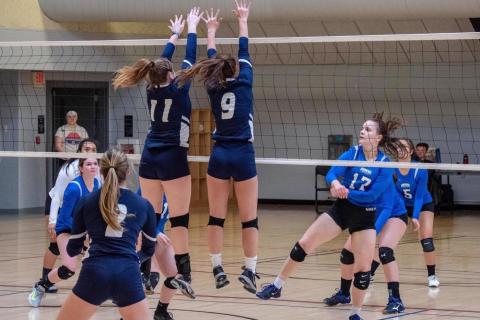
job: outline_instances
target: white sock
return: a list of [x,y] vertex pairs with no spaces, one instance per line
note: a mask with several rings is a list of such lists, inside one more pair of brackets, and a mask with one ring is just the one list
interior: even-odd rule
[[353,307],[352,308],[351,313],[350,315],[352,316],[356,314],[360,316],[360,314],[361,308]]
[[210,254],[211,260],[211,262],[214,268],[222,265],[222,253],[217,253],[219,254]]
[[277,276],[273,283],[275,287],[279,289],[282,288],[285,282],[285,281],[278,277]]
[[256,272],[257,256],[249,258],[250,257],[245,257],[245,267],[250,270],[254,273]]

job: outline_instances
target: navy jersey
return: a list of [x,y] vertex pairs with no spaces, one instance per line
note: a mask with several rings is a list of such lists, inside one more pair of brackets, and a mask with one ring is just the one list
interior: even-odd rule
[[[118,210],[119,208],[118,220],[122,226],[122,230],[116,230],[107,225],[103,219],[99,208],[100,194],[100,190],[90,194],[88,197],[82,199],[75,211],[71,237],[68,243],[67,251],[70,256],[74,256],[79,255],[83,247],[83,242],[88,232],[90,239],[90,246],[84,259],[93,257],[110,256],[119,256],[131,258],[139,263],[139,255],[152,256],[155,250],[156,236],[156,220],[154,211],[152,205],[146,200],[127,189],[120,189],[120,196],[118,202]],[[141,230],[142,234],[142,244],[141,253],[137,254],[136,249],[137,238]]]
[[405,204],[402,197],[398,192],[396,188],[392,177],[390,182],[388,184],[387,188],[377,200],[377,215],[376,219],[375,226],[377,233],[380,233],[383,227],[389,218],[402,216],[406,214]]
[[[237,78],[227,79],[225,87],[207,88],[213,114],[214,114],[216,128],[212,135],[213,140],[221,142],[238,141],[253,142],[254,137],[253,132],[253,69],[248,49],[248,38],[242,36],[239,40],[239,50],[238,54],[240,71]],[[214,57],[216,53],[215,49],[208,49],[208,57]]]
[[[327,174],[326,179],[329,185],[335,180],[341,180],[342,185],[349,189],[348,201],[355,205],[363,207],[375,207],[377,203],[377,199],[386,189],[390,180],[392,179],[393,169],[388,168],[362,167],[350,167],[336,166],[331,168]],[[339,157],[339,160],[351,160],[366,161],[362,146],[354,146]],[[379,150],[375,161],[386,162],[390,160]]]
[[[60,208],[55,227],[57,233],[64,231],[68,232],[72,229],[73,215],[74,209],[82,197],[87,196],[90,192],[87,187],[84,181],[82,176],[78,176],[68,184],[63,195],[62,207]],[[95,177],[92,192],[99,190],[100,183]]]
[[[151,123],[150,128],[145,143],[146,148],[170,146],[181,146],[187,148],[189,147],[189,134],[190,120],[192,104],[189,96],[190,82],[179,88],[176,78],[166,86],[153,86],[147,88],[147,102]],[[189,33],[187,39],[186,55],[181,67],[183,69],[190,68],[196,61],[197,34]],[[171,60],[176,46],[168,42],[161,57]]]
[[415,219],[419,219],[420,212],[423,204],[432,203],[432,198],[428,190],[428,171],[424,169],[410,169],[406,175],[403,175],[398,168],[394,170],[397,177],[396,187],[398,191],[403,197],[406,207],[413,207],[413,213],[412,217]]

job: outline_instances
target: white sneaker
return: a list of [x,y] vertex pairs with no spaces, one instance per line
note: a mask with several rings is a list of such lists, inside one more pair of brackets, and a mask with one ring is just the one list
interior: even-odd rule
[[428,277],[428,286],[431,287],[435,288],[439,287],[440,283],[437,276],[436,275],[432,275]]
[[39,307],[42,299],[45,294],[45,289],[43,286],[36,284],[33,288],[31,293],[29,294],[28,299],[29,302],[31,306],[36,308]]

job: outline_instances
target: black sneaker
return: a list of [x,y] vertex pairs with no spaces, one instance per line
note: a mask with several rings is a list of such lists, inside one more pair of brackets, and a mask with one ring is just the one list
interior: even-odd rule
[[164,312],[157,309],[154,314],[154,320],[174,320],[172,313],[168,312]]
[[214,268],[213,269],[213,273],[215,281],[216,289],[218,289],[222,288],[226,286],[230,283],[228,279],[227,280],[227,275],[225,274],[223,269],[222,266],[218,266]]
[[142,273],[142,281],[144,289],[146,295],[150,295],[154,294],[154,289],[152,287],[150,280],[151,279]]
[[155,289],[158,284],[160,280],[160,274],[157,272],[151,272],[150,277],[150,283],[153,290]]
[[330,297],[324,299],[323,302],[328,306],[334,306],[338,304],[347,304],[351,302],[351,298],[350,295],[346,295],[341,291],[343,290],[339,290]]
[[261,279],[258,275],[247,268],[245,268],[241,275],[240,275],[238,279],[243,285],[244,289],[253,294],[256,294],[256,279],[254,278]]

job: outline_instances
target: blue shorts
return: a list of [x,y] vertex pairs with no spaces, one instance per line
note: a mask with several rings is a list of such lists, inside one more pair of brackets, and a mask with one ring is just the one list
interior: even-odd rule
[[98,306],[110,298],[119,307],[124,307],[132,305],[145,299],[145,294],[143,290],[139,263],[131,258],[116,256],[104,256],[100,257],[93,257],[85,259],[82,266],[78,280],[72,290],[74,294],[83,300],[89,303]]
[[190,175],[187,157],[188,149],[180,146],[170,146],[172,147],[152,148],[144,148],[141,158],[139,169],[139,176],[146,179],[167,181],[183,177]]
[[208,166],[208,174],[213,177],[220,179],[227,180],[231,178],[235,181],[242,181],[250,179],[257,176],[255,160],[255,154],[253,144],[249,142],[237,142],[221,143],[217,142],[214,146],[211,154]]

